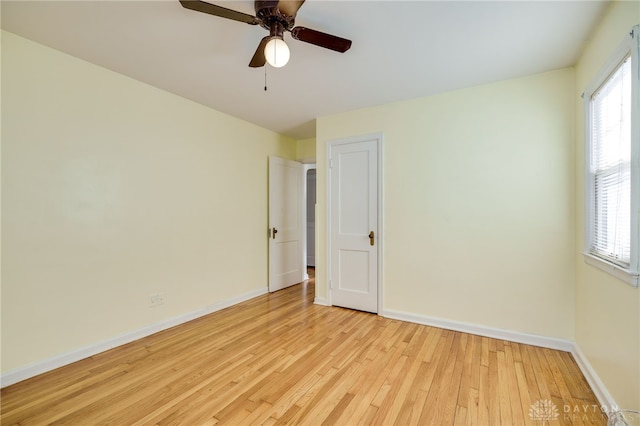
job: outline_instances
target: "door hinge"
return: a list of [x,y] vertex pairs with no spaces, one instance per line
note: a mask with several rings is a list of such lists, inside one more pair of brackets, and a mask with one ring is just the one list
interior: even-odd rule
[[329,167],[330,169],[333,168],[333,160],[331,157],[329,160]]

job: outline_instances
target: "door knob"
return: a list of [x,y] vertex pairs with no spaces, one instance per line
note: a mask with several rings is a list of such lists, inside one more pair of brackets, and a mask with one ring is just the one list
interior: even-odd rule
[[278,231],[275,227],[273,228],[272,229],[272,238],[275,239],[276,237],[276,235]]
[[369,236],[368,234],[370,241],[370,245],[373,246],[374,244],[374,238],[375,236],[374,231],[370,231]]

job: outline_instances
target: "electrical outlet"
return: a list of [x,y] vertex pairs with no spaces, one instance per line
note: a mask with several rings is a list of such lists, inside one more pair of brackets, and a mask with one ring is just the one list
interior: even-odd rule
[[152,307],[158,306],[164,304],[164,293],[155,293],[150,295],[149,296],[149,306]]

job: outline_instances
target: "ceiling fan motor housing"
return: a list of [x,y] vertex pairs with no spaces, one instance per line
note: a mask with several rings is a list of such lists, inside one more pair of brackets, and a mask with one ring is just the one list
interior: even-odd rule
[[278,7],[279,0],[255,0],[255,6],[256,16],[258,19],[261,26],[269,31],[272,36],[278,36],[282,37],[284,31],[291,31],[295,24],[295,16],[290,16],[283,13]]

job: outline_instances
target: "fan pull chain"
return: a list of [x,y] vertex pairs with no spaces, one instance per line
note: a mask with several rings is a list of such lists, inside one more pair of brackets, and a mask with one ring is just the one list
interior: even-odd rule
[[264,67],[265,75],[265,82],[264,91],[267,91],[267,68],[266,63]]

